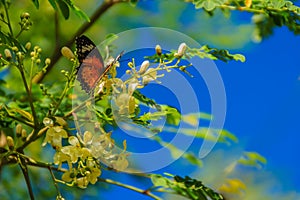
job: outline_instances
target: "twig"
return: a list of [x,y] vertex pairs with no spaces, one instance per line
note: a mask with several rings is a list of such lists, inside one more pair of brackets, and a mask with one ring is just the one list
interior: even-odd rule
[[8,11],[7,3],[5,1],[4,5],[7,21],[7,25],[8,25],[11,36],[13,36],[13,33],[11,25],[9,16]]
[[24,176],[24,180],[25,179],[29,194],[31,200],[34,200],[34,196],[32,188],[30,181],[29,175],[28,173],[28,169],[25,163],[24,161],[23,163],[23,158],[20,158],[18,155],[18,161],[19,159],[18,163],[21,169]]
[[53,183],[56,189],[57,193],[57,197],[62,197],[62,196],[59,190],[56,179],[54,175],[50,166],[49,165],[48,169],[50,173],[53,180]]
[[144,190],[133,186],[129,185],[119,182],[109,179],[98,178],[99,181],[115,185],[131,190],[139,193],[150,197],[156,200],[162,200],[161,198],[155,195],[148,190]]
[[25,75],[24,70],[22,64],[19,64],[18,68],[21,74],[21,75],[25,89],[28,96],[30,106],[32,114],[34,121],[34,125],[36,129],[38,127],[38,123],[36,114],[35,109],[33,104],[33,100],[31,91],[29,87],[28,86]]

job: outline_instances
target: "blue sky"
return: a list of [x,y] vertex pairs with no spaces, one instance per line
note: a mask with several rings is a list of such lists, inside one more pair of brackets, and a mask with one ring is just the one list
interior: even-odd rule
[[244,51],[247,60],[245,64],[232,63],[228,66],[219,67],[226,87],[228,102],[228,107],[226,127],[234,133],[238,135],[240,139],[245,141],[247,149],[255,150],[266,156],[269,162],[267,168],[276,170],[280,172],[279,176],[287,181],[286,184],[291,184],[291,187],[300,187],[296,182],[300,176],[297,165],[298,165],[297,155],[300,150],[299,141],[300,137],[299,134],[300,126],[299,119],[300,107],[299,103],[300,97],[300,83],[298,79],[300,73],[299,54],[300,38],[295,36],[284,28],[280,29],[276,29],[275,34],[258,45],[253,45]]

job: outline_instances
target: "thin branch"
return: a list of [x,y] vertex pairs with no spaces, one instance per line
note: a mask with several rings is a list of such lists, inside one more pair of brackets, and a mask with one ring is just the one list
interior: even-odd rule
[[22,123],[32,128],[34,128],[34,124],[29,122],[22,119],[9,114],[8,112],[8,117],[17,121],[18,122]]
[[71,39],[64,44],[65,45],[57,46],[55,49],[51,58],[51,63],[48,67],[46,72],[36,75],[39,77],[36,77],[32,80],[35,80],[35,83],[40,83],[44,78],[51,70],[53,67],[61,57],[60,49],[64,46],[71,46],[75,40],[75,39],[77,36],[82,34],[90,28],[98,19],[100,17],[104,14],[106,10],[107,10],[115,4],[118,3],[123,2],[120,0],[112,0],[108,1],[104,1],[104,2],[95,12],[91,17],[89,22],[84,23],[78,30],[71,38]]
[[24,176],[24,180],[25,179],[29,194],[31,200],[34,200],[34,196],[32,188],[30,181],[29,175],[28,173],[28,169],[25,163],[24,163],[22,158],[18,157],[19,158],[18,161],[19,159],[18,163],[21,169]]
[[55,176],[54,175],[50,166],[49,165],[48,169],[51,175],[53,182],[54,185],[56,189],[57,193],[57,197],[62,197],[62,196],[58,187]]
[[7,25],[8,25],[11,36],[13,36],[13,31],[11,25],[9,16],[8,11],[7,3],[5,1],[4,6],[4,7],[6,15],[7,21]]
[[36,114],[35,109],[33,103],[32,93],[29,87],[28,86],[25,75],[24,70],[22,64],[19,64],[18,68],[21,74],[21,75],[25,89],[28,96],[29,103],[31,110],[34,121],[34,124],[35,128],[38,127],[38,123]]
[[144,190],[133,186],[129,185],[119,182],[109,179],[98,178],[99,181],[115,185],[131,190],[139,193],[150,197],[156,200],[162,200],[161,198],[155,195],[148,190]]

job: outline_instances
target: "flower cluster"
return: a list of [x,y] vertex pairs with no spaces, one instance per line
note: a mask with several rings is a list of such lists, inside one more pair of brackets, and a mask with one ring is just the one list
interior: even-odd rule
[[[48,128],[43,145],[50,143],[56,150],[54,157],[54,164],[56,164],[60,169],[64,163],[67,163],[68,169],[62,176],[62,180],[68,183],[74,184],[81,188],[86,188],[89,183],[94,184],[97,182],[97,178],[101,175],[101,162],[111,168],[120,171],[124,170],[128,167],[127,154],[125,153],[126,147],[124,144],[124,150],[120,153],[114,153],[113,151],[115,146],[113,141],[110,136],[110,133],[95,135],[88,131],[84,132],[83,136],[78,135],[74,136],[68,136],[66,130],[64,130],[62,125],[56,125],[60,119],[54,121],[49,118],[44,118],[44,125]],[[68,138],[68,145],[62,145],[63,138]]]

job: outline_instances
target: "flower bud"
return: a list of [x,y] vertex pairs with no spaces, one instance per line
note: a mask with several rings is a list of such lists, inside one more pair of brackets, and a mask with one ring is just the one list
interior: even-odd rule
[[126,74],[131,74],[131,70],[126,70]]
[[145,60],[142,64],[139,71],[139,74],[144,74],[148,68],[150,64],[151,63],[147,60]]
[[75,55],[73,53],[71,49],[65,46],[63,48],[62,46],[61,53],[62,55],[68,59],[71,60],[71,59],[75,59]]
[[156,53],[156,54],[160,56],[162,54],[162,50],[160,45],[156,45],[155,49]]
[[31,54],[30,55],[31,57],[35,57],[35,52],[33,51],[29,53]]
[[30,18],[30,14],[26,12],[25,12],[21,14],[20,18],[23,19],[29,19]]
[[27,135],[27,131],[24,129],[22,129],[21,135],[22,141],[26,141]]
[[37,58],[36,63],[38,66],[41,62],[41,60],[39,59],[38,60]]
[[39,48],[39,46],[34,46],[34,51],[37,51]]
[[18,52],[18,48],[15,46],[13,46],[12,49],[14,52]]
[[5,49],[4,52],[5,55],[7,60],[10,60],[12,57],[12,55],[9,49]]
[[16,135],[17,137],[21,137],[22,131],[22,125],[21,124],[17,124],[16,129]]
[[7,136],[6,139],[9,149],[12,150],[14,149],[14,141],[12,137],[11,136]]
[[51,59],[50,58],[46,58],[45,61],[45,65],[50,65],[51,61]]
[[31,48],[31,43],[29,42],[28,41],[25,45],[25,49],[28,50]]
[[24,59],[24,57],[22,53],[21,52],[17,52],[16,54],[17,56],[20,60]]
[[67,126],[67,122],[61,117],[55,117],[55,119],[56,123],[57,123],[62,126]]
[[178,46],[177,55],[178,57],[182,57],[185,52],[187,47],[186,43],[181,43],[179,47]]
[[52,126],[53,124],[53,120],[49,118],[45,117],[43,120],[43,124],[46,126]]

